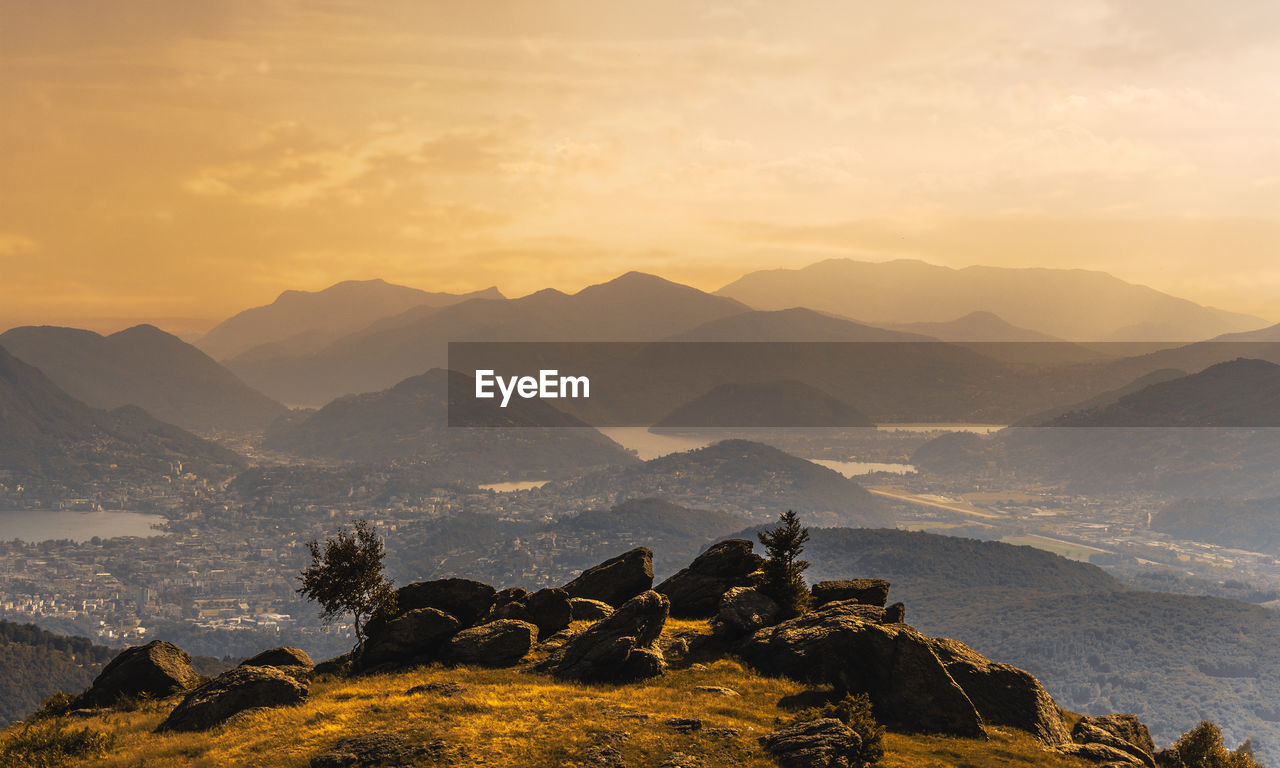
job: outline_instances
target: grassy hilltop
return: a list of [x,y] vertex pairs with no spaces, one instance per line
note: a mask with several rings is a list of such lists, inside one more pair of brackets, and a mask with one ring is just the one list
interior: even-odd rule
[[[730,659],[673,669],[665,676],[626,685],[591,685],[563,681],[531,671],[542,654],[533,654],[519,667],[501,670],[434,664],[401,672],[347,678],[319,677],[308,700],[300,706],[252,711],[209,733],[152,734],[178,699],[142,703],[130,711],[106,712],[88,718],[35,721],[32,733],[52,728],[103,733],[99,754],[75,758],[67,764],[116,768],[208,768],[243,765],[267,768],[303,768],[344,739],[367,734],[397,734],[422,747],[422,755],[397,765],[428,766],[455,765],[519,766],[523,768],[680,766],[766,768],[777,766],[756,739],[799,716],[807,701],[801,683],[758,675]],[[990,740],[896,733],[885,736],[885,756],[878,765],[894,768],[1041,766],[1047,768],[1090,765],[1080,760],[1047,751],[1030,734],[1013,729],[989,728]],[[706,622],[670,620],[665,628],[663,645],[709,631]],[[0,766],[21,765],[2,756],[24,737],[21,724],[0,735]],[[667,721],[679,719],[699,720],[702,727],[685,733]],[[736,696],[706,688],[730,688]]]

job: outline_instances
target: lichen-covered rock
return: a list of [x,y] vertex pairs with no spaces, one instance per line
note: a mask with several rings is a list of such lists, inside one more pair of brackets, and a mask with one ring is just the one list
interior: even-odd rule
[[563,587],[570,597],[585,598],[602,601],[611,606],[617,607],[652,587],[653,582],[652,551],[646,547],[638,547],[588,569]]
[[405,665],[414,661],[435,658],[446,640],[459,630],[460,622],[454,617],[436,608],[420,608],[408,612],[376,628],[366,641],[357,665],[362,671],[385,664]]
[[501,619],[475,627],[461,630],[448,641],[447,657],[456,662],[498,667],[514,665],[530,651],[538,636],[538,629],[534,624],[519,620]]
[[179,732],[202,731],[218,726],[237,714],[254,709],[295,705],[305,700],[308,693],[307,685],[280,669],[270,667],[242,666],[233,669],[193,689],[157,728],[157,732]]
[[770,733],[760,738],[761,744],[777,761],[782,768],[863,768],[865,762],[862,756],[862,739],[852,728],[836,718],[826,718],[796,724]]
[[811,591],[816,608],[831,602],[853,600],[864,604],[882,607],[886,606],[890,583],[882,579],[859,579],[822,581],[812,586]]
[[994,662],[959,641],[934,637],[932,641],[933,649],[951,676],[971,700],[986,723],[1015,727],[1031,733],[1046,745],[1059,746],[1070,742],[1071,738],[1059,708],[1038,680],[1028,672],[1009,665]]
[[613,607],[601,601],[584,598],[570,598],[571,614],[573,621],[597,621],[608,617],[613,611]]
[[692,561],[689,566],[678,572],[656,587],[655,591],[667,596],[671,603],[671,615],[679,617],[709,617],[715,613],[724,594],[731,588],[749,586],[753,583],[752,575],[762,567],[764,559],[752,551],[753,542],[743,539],[731,539],[716,543]]
[[296,647],[284,646],[263,651],[241,663],[240,666],[252,666],[284,668],[289,667],[302,667],[310,669],[315,666],[310,656],[304,651]]
[[543,668],[562,678],[584,681],[625,682],[657,676],[665,672],[666,664],[658,643],[669,612],[669,603],[666,597],[651,590],[642,593],[622,605],[611,615],[573,637],[544,664]]
[[153,641],[145,645],[128,648],[109,661],[89,688],[75,701],[74,708],[111,707],[123,699],[141,697],[162,698],[193,687],[200,681],[200,676],[191,668],[191,656],[177,646],[166,641]]
[[878,719],[886,724],[918,730],[974,737],[985,735],[983,720],[973,703],[948,672],[932,648],[931,639],[904,624],[881,624],[864,616],[867,606],[852,602],[839,602],[757,632],[736,645],[741,657],[763,673],[784,675],[803,682],[831,685],[841,691],[869,694]]
[[712,629],[716,635],[729,638],[739,637],[750,634],[762,628],[776,624],[782,611],[775,601],[757,590],[749,587],[736,587],[728,590],[722,597],[712,624]]

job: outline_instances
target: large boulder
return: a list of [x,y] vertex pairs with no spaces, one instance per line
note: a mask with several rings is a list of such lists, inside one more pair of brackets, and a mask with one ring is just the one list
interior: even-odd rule
[[840,720],[833,718],[825,718],[796,724],[770,733],[760,738],[760,743],[774,758],[782,768],[862,768],[865,763],[862,757],[862,740],[858,733]]
[[862,579],[836,580],[822,581],[815,584],[810,588],[816,608],[831,602],[853,600],[864,604],[882,607],[886,605],[890,584],[887,580],[880,579],[866,578]]
[[593,622],[607,617],[613,613],[613,607],[601,601],[584,598],[570,598],[571,614],[573,621],[589,621]]
[[191,688],[199,683],[200,677],[191,666],[191,656],[177,646],[166,641],[153,641],[142,646],[131,647],[120,653],[107,664],[88,689],[75,702],[75,708],[111,707],[123,699],[140,697],[161,698]]
[[1096,717],[1086,716],[1077,722],[1071,733],[1071,740],[1078,745],[1099,745],[1122,752],[1129,756],[1130,762],[1152,768],[1156,765],[1155,756],[1156,748],[1147,728],[1134,714],[1115,714]]
[[527,654],[538,638],[538,629],[534,624],[524,621],[508,619],[501,619],[475,627],[461,630],[448,641],[447,655],[452,661],[498,667],[515,664]]
[[243,666],[232,669],[193,689],[157,728],[156,732],[184,732],[208,730],[225,722],[232,717],[248,710],[295,705],[305,700],[308,693],[307,685],[284,671],[273,667]]
[[585,598],[602,601],[616,608],[637,595],[651,588],[653,583],[652,552],[648,547],[638,547],[590,568],[563,587],[570,597]]
[[665,596],[649,589],[625,603],[613,613],[572,638],[544,664],[544,668],[563,678],[584,681],[625,682],[657,676],[665,673],[666,663],[658,643],[669,612],[669,602]]
[[543,588],[529,595],[525,602],[531,622],[536,625],[540,637],[548,637],[568,627],[573,619],[573,611],[569,595],[565,590],[557,588]]
[[409,584],[396,590],[396,613],[403,614],[416,609],[433,608],[453,616],[465,627],[478,625],[488,618],[497,598],[497,592],[492,586],[473,580],[458,578],[447,578]]
[[1039,681],[1028,672],[1009,665],[993,662],[963,643],[950,639],[934,638],[932,642],[933,650],[951,676],[971,700],[986,723],[1014,727],[1031,733],[1048,746],[1057,747],[1071,742],[1071,736],[1063,720],[1061,711]]
[[460,621],[451,615],[435,608],[422,608],[412,610],[373,629],[365,643],[358,661],[359,668],[365,670],[385,664],[406,665],[414,661],[434,658],[446,640],[457,632],[461,626]]
[[304,651],[295,647],[285,646],[264,651],[242,662],[239,666],[257,666],[261,667],[294,668],[300,667],[310,669],[315,666],[310,656]]
[[759,631],[738,644],[739,655],[763,673],[783,675],[807,683],[831,685],[839,691],[868,694],[879,719],[886,724],[910,729],[973,737],[984,736],[983,720],[973,703],[948,672],[932,648],[931,639],[904,624],[881,624],[863,616],[865,606],[851,602],[840,602]]
[[762,567],[765,559],[753,553],[753,542],[743,539],[731,539],[714,544],[691,562],[689,566],[678,572],[656,587],[655,591],[667,596],[671,603],[671,616],[695,618],[709,617],[715,613],[724,594],[732,588],[753,585],[752,575]]
[[747,587],[736,587],[728,590],[722,597],[712,624],[713,632],[719,637],[734,638],[751,634],[762,628],[776,624],[781,614],[781,608],[774,600],[753,588]]

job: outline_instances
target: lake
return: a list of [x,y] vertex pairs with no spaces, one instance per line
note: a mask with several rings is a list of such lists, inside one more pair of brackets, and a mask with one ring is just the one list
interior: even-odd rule
[[899,474],[915,474],[918,470],[911,464],[828,460],[820,459],[808,459],[813,463],[832,469],[849,478],[880,472]]
[[479,488],[483,490],[491,490],[495,492],[501,493],[535,489],[545,485],[548,481],[544,480],[542,481],[507,481],[480,485]]
[[163,531],[156,530],[151,526],[165,522],[164,516],[124,511],[98,511],[44,510],[0,511],[0,542],[18,539],[29,542],[68,539],[79,542],[87,541],[95,537],[106,538],[133,536],[143,537],[165,535]]

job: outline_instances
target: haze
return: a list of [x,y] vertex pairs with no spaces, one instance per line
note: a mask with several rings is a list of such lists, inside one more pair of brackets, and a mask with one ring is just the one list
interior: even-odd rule
[[284,288],[317,289],[344,279],[378,277],[431,290],[472,290],[496,284],[509,296],[551,286],[570,291],[636,268],[713,291],[753,268],[799,266],[836,255],[875,260],[910,257],[946,264],[1094,268],[1223,309],[1280,320],[1279,210],[1280,5],[1269,2],[936,2],[791,4],[634,2],[342,3],[135,0],[75,4],[0,0],[0,271],[0,326],[52,321],[111,330],[145,318],[175,331],[202,329],[246,306],[267,303]]

